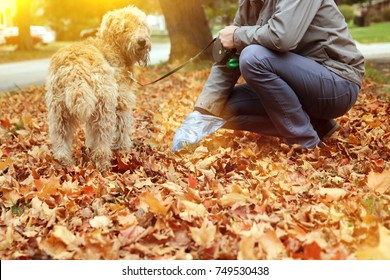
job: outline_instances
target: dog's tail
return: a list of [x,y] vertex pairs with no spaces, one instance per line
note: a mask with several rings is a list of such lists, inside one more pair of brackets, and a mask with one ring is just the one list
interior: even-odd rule
[[92,87],[88,85],[85,81],[81,80],[80,81],[76,81],[70,85],[65,88],[65,103],[67,108],[72,115],[77,116],[80,120],[85,121],[89,119],[92,115],[95,110],[96,105],[98,101]]

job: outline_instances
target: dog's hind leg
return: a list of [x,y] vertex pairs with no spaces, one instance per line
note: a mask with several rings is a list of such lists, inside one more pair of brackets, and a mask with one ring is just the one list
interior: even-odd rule
[[60,163],[66,166],[69,166],[73,164],[72,151],[72,143],[74,134],[77,127],[77,122],[74,117],[73,119],[70,115],[64,104],[53,104],[49,108],[48,115],[48,119],[49,135],[53,150],[54,156]]
[[130,150],[132,144],[131,137],[133,121],[132,108],[135,101],[135,97],[131,91],[127,91],[126,93],[119,96],[118,99],[117,113],[116,136],[115,142],[112,149],[116,151],[121,150],[126,151]]
[[111,149],[115,140],[116,118],[116,102],[112,102],[112,100],[104,100],[104,97],[101,97],[96,104],[95,110],[86,124],[86,140],[87,146],[90,150],[91,154],[91,158],[95,165],[99,170],[104,171],[108,169],[111,163],[112,153]]

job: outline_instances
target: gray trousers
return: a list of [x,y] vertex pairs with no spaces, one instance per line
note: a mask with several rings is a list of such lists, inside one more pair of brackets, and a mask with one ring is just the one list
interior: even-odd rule
[[240,56],[240,71],[247,84],[235,86],[221,115],[227,122],[225,128],[253,131],[258,133],[282,137],[290,144],[299,144],[307,148],[314,147],[321,141],[313,127],[313,123],[320,124],[329,120],[343,115],[351,108],[356,101],[360,89],[358,85],[337,75],[315,61],[290,52],[284,53],[273,51],[259,45],[250,45],[244,49]]

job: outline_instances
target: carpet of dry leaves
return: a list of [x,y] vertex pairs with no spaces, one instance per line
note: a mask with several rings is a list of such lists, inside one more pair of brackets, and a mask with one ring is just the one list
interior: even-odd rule
[[[177,74],[155,85],[136,90],[138,103],[134,111],[135,125],[133,151],[115,156],[111,171],[101,174],[91,165],[85,151],[84,132],[79,130],[74,146],[77,165],[66,170],[53,159],[48,139],[43,87],[34,87],[14,94],[3,93],[0,99],[0,259],[389,259],[390,237],[390,102],[375,98],[376,85],[366,80],[358,102],[348,114],[338,119],[342,129],[326,141],[327,147],[321,150],[303,151],[287,146],[280,139],[239,131],[221,130],[207,138],[195,147],[188,147],[176,154],[169,152],[173,134],[193,107],[194,102],[208,74],[205,69]],[[165,71],[142,73],[136,75],[149,81]]]

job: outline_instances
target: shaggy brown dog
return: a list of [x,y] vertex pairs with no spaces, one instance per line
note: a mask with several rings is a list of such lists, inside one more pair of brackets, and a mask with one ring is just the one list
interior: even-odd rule
[[130,136],[132,128],[132,107],[135,102],[135,97],[131,90],[131,81],[129,75],[135,63],[146,65],[149,59],[150,45],[150,31],[146,21],[146,15],[134,6],[108,12],[103,19],[97,36],[61,49],[52,56],[47,82],[46,103],[48,107],[48,117],[49,133],[55,158],[67,166],[73,164],[72,149],[72,142],[75,131],[80,123],[86,123],[86,145],[90,152],[90,156],[97,168],[103,171],[109,168],[113,151],[122,150],[128,150],[131,146]]

